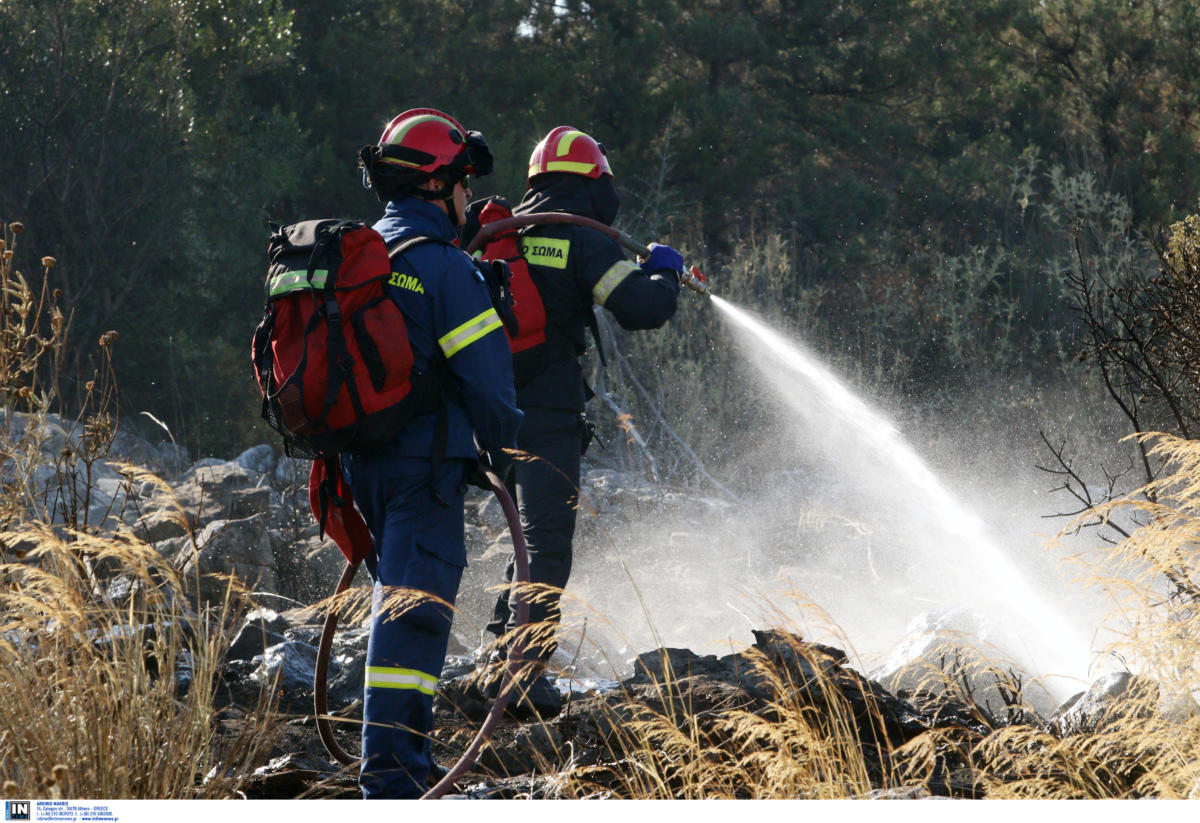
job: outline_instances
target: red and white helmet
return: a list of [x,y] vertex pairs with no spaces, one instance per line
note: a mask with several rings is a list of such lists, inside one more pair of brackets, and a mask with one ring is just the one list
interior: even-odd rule
[[587,134],[569,126],[559,126],[552,130],[533,150],[529,163],[527,181],[540,174],[558,172],[579,175],[595,179],[605,175],[613,176],[604,147]]

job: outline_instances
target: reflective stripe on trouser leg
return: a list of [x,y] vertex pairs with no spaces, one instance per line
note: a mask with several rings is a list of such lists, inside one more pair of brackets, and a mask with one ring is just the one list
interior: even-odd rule
[[372,629],[368,647],[364,697],[363,758],[360,780],[365,797],[403,798],[421,796],[429,769],[434,695],[447,644],[449,621],[445,620],[445,630],[439,630],[427,620],[410,620],[407,615],[387,619],[381,612],[381,604],[391,590],[377,583],[374,591]]
[[[430,470],[428,462],[410,476],[390,468],[387,461],[356,460],[351,474],[357,500],[378,544],[371,631],[367,654],[364,696],[363,754],[360,781],[365,798],[412,798],[423,794],[431,760],[430,734],[432,730],[434,694],[446,651],[454,602],[462,574],[463,540],[463,494],[457,490],[465,473],[462,461],[447,461],[442,470],[454,476],[439,484],[439,492],[449,505],[444,508],[435,502],[429,488]],[[397,615],[386,608],[387,600],[402,596],[409,605],[418,597],[414,592],[427,592],[444,602],[426,599]]]

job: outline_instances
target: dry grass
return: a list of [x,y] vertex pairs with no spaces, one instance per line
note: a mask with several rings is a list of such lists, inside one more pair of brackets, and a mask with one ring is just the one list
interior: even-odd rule
[[[1200,798],[1200,604],[1189,587],[1200,585],[1200,444],[1157,435],[1153,451],[1177,470],[1134,497],[1112,504],[1101,516],[1136,510],[1147,524],[1122,543],[1088,559],[1087,578],[1106,586],[1120,607],[1112,622],[1124,632],[1112,651],[1142,680],[1083,728],[1056,727],[1037,719],[1002,661],[978,660],[931,668],[919,691],[946,695],[969,707],[975,697],[966,682],[989,673],[1006,699],[1005,712],[967,710],[962,721],[903,740],[889,738],[883,710],[817,648],[796,642],[789,649],[748,652],[749,671],[761,700],[700,705],[691,673],[673,671],[667,655],[645,688],[607,702],[603,727],[604,765],[581,765],[569,740],[529,764],[544,774],[546,791],[556,797],[693,798],[859,798],[878,788],[945,787],[952,772],[992,798]],[[48,505],[51,498],[28,482],[42,457],[38,426],[0,431],[0,694],[0,781],[9,797],[234,797],[258,751],[271,737],[272,714],[267,700],[244,717],[238,735],[220,735],[216,694],[224,650],[245,600],[232,582],[224,601],[198,612],[184,582],[149,545],[121,528],[101,529],[87,520],[86,483],[114,422],[105,413],[111,389],[94,380],[57,477],[80,477],[74,468],[83,460],[84,505]],[[6,424],[20,416],[42,421],[56,403],[54,369],[65,343],[66,320],[48,287],[32,290],[3,254],[0,394]],[[336,605],[359,618],[368,607],[365,591],[342,597]],[[385,608],[402,612],[416,603],[409,592],[394,592]],[[538,644],[550,627],[526,628],[522,642]],[[129,483],[160,482],[129,466]],[[12,252],[16,235],[7,227],[0,252]],[[548,594],[531,586],[530,598]]]
[[225,740],[216,734],[216,687],[240,599],[234,586],[220,608],[200,616],[190,610],[182,582],[152,548],[129,534],[92,535],[31,524],[19,533],[5,532],[0,539],[20,538],[37,546],[20,562],[0,565],[7,589],[0,595],[0,691],[6,695],[0,715],[0,779],[18,795],[36,797],[145,798],[218,797],[233,795],[258,747],[269,739],[270,712],[261,705],[239,735]]
[[[20,224],[0,225],[0,471],[0,717],[0,783],[8,797],[163,798],[235,796],[249,764],[270,738],[272,714],[268,695],[241,719],[236,733],[220,734],[216,698],[225,651],[248,599],[231,580],[224,602],[198,612],[184,582],[151,546],[126,529],[89,523],[93,465],[106,454],[115,429],[108,335],[100,340],[101,366],[96,378],[84,384],[79,415],[68,431],[54,432],[47,415],[58,408],[57,375],[66,342],[67,322],[49,285],[55,261],[44,257],[41,289],[33,290],[14,264]],[[125,467],[128,484],[165,483],[133,467]],[[47,472],[46,439],[49,433],[64,437]]]
[[[1145,525],[1121,543],[1075,561],[1086,562],[1086,583],[1105,586],[1119,606],[1107,624],[1125,632],[1102,659],[1122,661],[1131,679],[1126,690],[1080,718],[1052,720],[1045,716],[1046,697],[1036,679],[1019,674],[1019,668],[966,638],[949,641],[941,657],[927,656],[909,699],[920,708],[954,713],[949,721],[905,739],[888,739],[884,707],[869,700],[814,646],[793,642],[790,656],[808,661],[801,677],[787,653],[747,652],[757,689],[771,696],[753,705],[743,694],[723,707],[698,699],[693,673],[673,671],[666,652],[649,685],[606,701],[600,726],[586,730],[599,749],[601,762],[584,764],[570,740],[542,747],[529,765],[542,775],[539,792],[565,798],[857,798],[885,788],[909,796],[913,789],[962,797],[1066,799],[1200,798],[1200,604],[1185,585],[1200,585],[1200,443],[1155,435],[1154,453],[1175,468],[1173,474],[1098,513],[1103,517],[1138,510]],[[563,645],[583,644],[586,625],[563,628]]]

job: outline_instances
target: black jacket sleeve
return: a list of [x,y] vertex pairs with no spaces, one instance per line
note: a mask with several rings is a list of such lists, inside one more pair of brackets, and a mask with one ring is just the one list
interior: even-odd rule
[[626,258],[617,242],[597,232],[586,229],[577,241],[580,246],[580,276],[591,291],[594,303],[608,309],[624,329],[633,330],[658,328],[673,316],[676,310],[679,286],[677,278],[673,272],[646,273],[636,264]]

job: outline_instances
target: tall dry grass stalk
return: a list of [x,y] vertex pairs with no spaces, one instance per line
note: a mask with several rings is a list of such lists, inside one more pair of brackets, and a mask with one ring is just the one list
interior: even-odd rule
[[[1027,790],[1058,796],[1200,798],[1200,442],[1153,432],[1137,437],[1149,447],[1148,454],[1168,467],[1155,481],[1086,515],[1138,523],[1124,540],[1073,558],[1084,570],[1080,576],[1090,585],[1102,587],[1116,605],[1106,624],[1117,636],[1106,651],[1138,679],[1126,699],[1115,704],[1093,729],[1080,730],[1049,747],[1022,741],[1019,747],[1044,750],[1045,763],[1034,772]],[[1027,757],[1017,765],[1030,766]]]
[[[217,699],[225,650],[249,599],[231,580],[223,602],[197,610],[185,582],[153,548],[121,525],[102,527],[88,521],[92,464],[105,454],[115,432],[115,386],[102,376],[85,384],[79,417],[69,431],[58,430],[57,454],[47,456],[48,416],[58,407],[57,376],[66,343],[67,322],[49,285],[55,260],[44,257],[41,289],[32,289],[13,263],[21,224],[0,225],[0,568],[0,752],[0,781],[7,796],[113,798],[221,797],[234,795],[259,751],[269,742],[273,714],[268,690],[255,708],[238,717],[237,730],[222,734]],[[134,467],[122,468],[129,484],[166,483]],[[112,337],[99,341],[106,366]]]
[[[797,642],[790,647],[792,665],[756,648],[748,651],[746,676],[756,693],[771,696],[752,708],[738,686],[708,684],[697,693],[698,680],[689,672],[675,671],[665,650],[646,687],[607,702],[597,735],[603,737],[607,763],[599,766],[575,764],[569,752],[559,752],[555,763],[539,764],[552,776],[556,796],[567,798],[616,797],[630,799],[833,799],[866,796],[877,785],[894,782],[880,754],[888,748],[880,713],[868,704],[865,712],[848,697],[831,658],[818,648]],[[873,741],[863,744],[865,728],[876,728],[866,736]]]
[[[95,535],[31,524],[17,533],[5,532],[0,539],[35,543],[22,562],[0,565],[7,587],[0,595],[0,692],[6,696],[0,711],[0,779],[20,796],[45,797],[134,798],[220,797],[233,795],[258,749],[269,741],[270,711],[265,703],[249,716],[239,735],[219,736],[216,698],[222,662],[242,599],[232,585],[223,604],[206,614],[192,613],[183,583],[152,548],[129,533]],[[97,569],[103,567],[107,590],[97,590]]]

